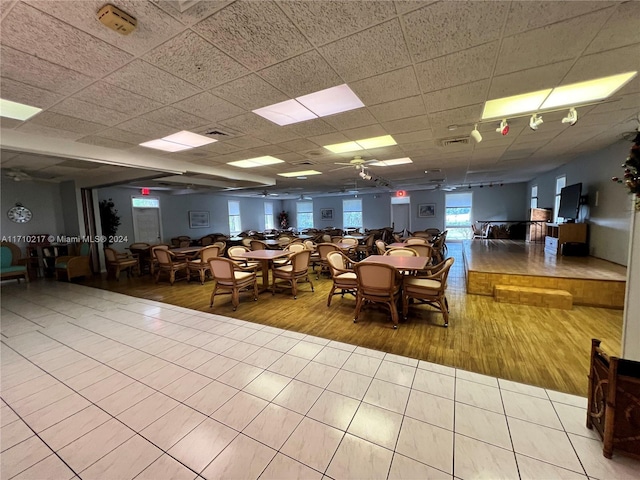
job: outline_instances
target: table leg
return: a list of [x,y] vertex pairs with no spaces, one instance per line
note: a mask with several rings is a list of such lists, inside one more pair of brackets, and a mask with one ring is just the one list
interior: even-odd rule
[[263,259],[265,260],[261,260],[262,276],[262,287],[260,291],[260,293],[269,290],[270,283],[269,280],[269,263],[270,263],[268,259]]

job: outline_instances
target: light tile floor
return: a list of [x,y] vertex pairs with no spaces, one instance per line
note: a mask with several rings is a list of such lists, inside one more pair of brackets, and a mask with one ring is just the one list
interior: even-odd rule
[[47,282],[24,285],[2,284],[1,478],[8,479],[254,479],[465,479],[478,478],[499,479],[619,479],[640,477],[640,463],[624,457],[603,458],[597,434],[584,428],[586,399],[315,337],[72,284]]

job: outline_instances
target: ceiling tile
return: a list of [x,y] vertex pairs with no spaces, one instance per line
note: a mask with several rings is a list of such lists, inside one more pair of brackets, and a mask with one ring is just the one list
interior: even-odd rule
[[[33,0],[27,0],[26,2],[63,22],[67,22],[77,28],[112,45],[132,54],[139,55],[170,38],[180,31],[184,27],[178,21],[155,6],[150,2],[142,2],[134,0],[118,0],[117,7],[136,19],[137,25],[135,32],[135,37],[121,35],[106,27],[96,20],[97,11],[106,3],[102,0],[49,1]],[[69,19],[74,19],[70,23]]]
[[382,123],[383,126],[388,133],[393,135],[399,133],[411,132],[430,128],[430,123],[427,115],[421,115],[416,117],[404,118]]
[[252,74],[218,87],[213,91],[217,95],[237,105],[249,110],[253,110],[268,105],[281,102],[290,98],[286,95],[255,74]]
[[247,135],[246,136],[236,137],[229,140],[225,142],[229,144],[243,149],[252,148],[260,146],[267,145],[267,142],[257,138]]
[[221,121],[221,124],[239,132],[250,134],[255,134],[256,132],[267,131],[273,131],[275,126],[276,125],[252,112],[249,112]]
[[386,122],[397,119],[422,115],[426,113],[423,102],[422,97],[418,95],[418,96],[411,97],[386,103],[373,106],[369,108],[372,114],[381,122]]
[[5,117],[0,117],[0,127],[4,129],[13,129],[21,125],[22,125],[23,122],[19,120],[12,119]]
[[104,78],[104,81],[118,87],[160,102],[164,104],[169,104],[193,95],[201,91],[198,88],[177,77],[141,60],[134,60],[134,61],[110,75]]
[[421,94],[413,67],[409,66],[404,68],[358,81],[352,83],[351,88],[355,92],[365,105],[369,106]]
[[416,65],[416,71],[422,92],[430,92],[491,77],[498,52],[499,43],[495,41],[477,47],[468,49],[423,62]]
[[269,129],[254,133],[256,137],[265,141],[269,143],[280,143],[299,138],[299,135],[294,132],[290,130],[282,129]]
[[33,117],[25,123],[43,126],[60,130],[64,130],[85,135],[95,133],[108,127],[105,126],[105,125],[76,118],[48,111],[45,111]]
[[360,108],[358,109],[333,115],[327,117],[323,117],[324,121],[336,129],[340,130],[348,128],[353,128],[377,123],[377,121],[369,111],[365,108]]
[[81,119],[112,126],[127,120],[129,115],[107,108],[101,106],[95,105],[73,98],[68,98],[49,109],[49,111],[62,114]]
[[402,133],[394,135],[394,139],[401,145],[420,142],[425,141],[432,141],[433,138],[433,134],[431,130],[420,130],[406,133]]
[[192,31],[186,31],[156,48],[144,56],[144,60],[176,76],[186,80],[203,88],[210,88],[232,80],[248,73],[246,68]]
[[2,98],[12,101],[22,103],[40,108],[47,108],[64,98],[62,95],[38,88],[19,82],[6,78],[1,78],[2,90]]
[[167,126],[173,127],[179,130],[191,130],[209,123],[209,120],[193,115],[173,107],[164,107],[145,114],[139,117],[147,120]]
[[352,33],[383,21],[395,15],[395,10],[392,2],[348,1],[325,1],[319,2],[284,1],[279,3],[284,12],[289,16],[303,34],[315,45],[322,45],[336,40]]
[[231,3],[234,0],[215,0],[199,1],[190,7],[183,11],[178,7],[182,4],[173,0],[150,0],[150,1],[185,25],[191,25],[207,17],[216,11]]
[[40,124],[36,124],[32,122],[26,122],[14,130],[24,133],[41,136],[69,140],[75,140],[85,135],[82,133],[55,128]]
[[336,129],[322,119],[318,118],[318,119],[309,120],[307,121],[289,125],[282,128],[282,130],[292,132],[297,135],[306,137],[327,134],[335,131]]
[[394,2],[396,9],[399,14],[406,13],[436,2],[436,0],[395,0]]
[[435,138],[450,137],[452,133],[446,128],[450,125],[458,125],[473,124],[480,117],[483,106],[483,104],[476,105],[450,110],[430,114],[429,117],[432,130]]
[[605,9],[570,20],[515,35],[504,40],[496,66],[495,74],[503,74],[525,69],[576,58],[586,47],[594,37],[597,31],[605,21],[610,12]]
[[172,106],[183,111],[211,121],[216,122],[223,120],[242,114],[244,110],[218,97],[207,92],[205,92],[193,96],[187,99],[174,103]]
[[75,141],[82,143],[103,147],[124,150],[131,148],[135,146],[135,144],[129,143],[122,141],[110,139],[99,136],[92,135],[90,136],[83,137]]
[[123,89],[105,82],[97,82],[73,96],[74,98],[99,106],[108,105],[110,109],[136,116],[161,107],[162,103],[157,102],[148,98]]
[[[131,55],[75,28],[23,3],[19,3],[11,11],[7,17],[3,20],[1,38],[3,44],[54,63],[80,72],[92,78],[96,78],[106,74],[123,65],[131,59]],[[99,63],[94,60],[100,58]],[[24,27],[29,24],[29,28]]]
[[298,139],[286,142],[279,144],[281,148],[294,152],[306,152],[310,150],[314,150],[318,147],[316,144],[308,140],[304,139]]
[[[144,142],[149,140],[149,135],[140,134],[118,128],[113,127],[108,129],[100,131],[98,136],[107,139],[115,140],[115,141],[128,143],[136,146]],[[149,150],[145,149],[147,151]]]
[[[640,69],[640,61],[636,60],[640,57],[640,45],[633,45],[604,52],[583,56],[576,62],[563,80],[561,84],[569,84],[620,73],[636,70]],[[638,74],[631,82],[636,82],[640,81]],[[635,64],[629,60],[634,58],[636,59]]]
[[263,68],[308,50],[312,47],[293,24],[273,2],[235,2],[198,23],[193,28],[201,35],[248,68],[255,69]]
[[495,40],[499,38],[509,6],[507,2],[475,2],[449,1],[434,4],[404,15],[405,30],[407,34],[407,42],[414,61],[419,62],[462,50]]
[[[350,140],[342,132],[338,132],[328,134],[309,137],[308,139],[319,146],[330,145],[346,142]],[[323,150],[323,153],[328,151]]]
[[350,129],[342,130],[342,133],[350,140],[355,140],[371,138],[386,135],[386,131],[378,124],[372,125]]
[[586,50],[584,54],[589,54],[627,45],[636,44],[640,43],[640,31],[638,18],[640,18],[640,3],[636,2],[623,2],[617,8],[611,17],[604,26],[598,33]]
[[356,80],[376,75],[408,65],[410,60],[399,21],[394,19],[332,43],[320,48],[320,52],[347,82],[352,82]]
[[495,99],[554,87],[560,84],[560,82],[565,76],[573,64],[573,60],[560,62],[533,68],[526,69],[521,71],[493,77],[488,97],[488,99]]
[[314,50],[281,62],[258,72],[261,77],[292,98],[323,90],[344,83],[341,79],[318,52]]
[[[475,104],[485,101],[489,85],[489,80],[480,81],[428,93],[423,95],[424,100],[427,110],[431,113]],[[470,119],[473,121],[480,120],[479,119]]]
[[0,69],[2,76],[36,87],[59,93],[70,94],[91,83],[93,79],[76,71],[51,63],[35,56],[22,53],[8,47],[2,46],[0,53],[1,60]]
[[176,133],[176,129],[174,128],[149,121],[142,118],[135,118],[118,125],[118,128],[124,130],[141,135],[145,136],[146,140],[157,139]]

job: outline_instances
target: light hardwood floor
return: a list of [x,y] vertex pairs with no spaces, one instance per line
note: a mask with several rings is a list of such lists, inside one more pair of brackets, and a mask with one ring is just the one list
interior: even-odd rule
[[315,294],[304,283],[300,286],[297,301],[288,293],[262,293],[256,303],[249,294],[242,294],[238,310],[233,312],[229,297],[217,297],[213,308],[209,309],[209,298],[214,283],[209,279],[203,286],[196,282],[177,281],[172,287],[168,282],[154,283],[148,275],[129,279],[123,274],[119,282],[96,276],[83,284],[136,296],[282,328],[460,368],[484,374],[570,393],[586,396],[589,353],[592,338],[600,338],[606,351],[612,355],[619,355],[622,324],[622,310],[576,306],[569,311],[494,302],[492,297],[466,294],[461,244],[450,243],[449,252],[456,260],[449,279],[448,296],[451,312],[448,328],[442,328],[442,316],[428,306],[412,307],[408,321],[394,331],[387,310],[373,306],[366,307],[358,324],[352,322],[356,301],[350,296],[334,296],[331,307],[325,306],[331,282],[326,276],[317,281],[313,275]]

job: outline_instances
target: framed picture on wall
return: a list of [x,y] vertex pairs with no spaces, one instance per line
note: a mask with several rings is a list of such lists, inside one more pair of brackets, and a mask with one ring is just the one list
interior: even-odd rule
[[333,220],[334,218],[334,210],[330,208],[324,208],[320,210],[321,220]]
[[209,211],[189,211],[189,228],[209,228]]
[[418,207],[418,217],[435,217],[435,204],[419,204]]

